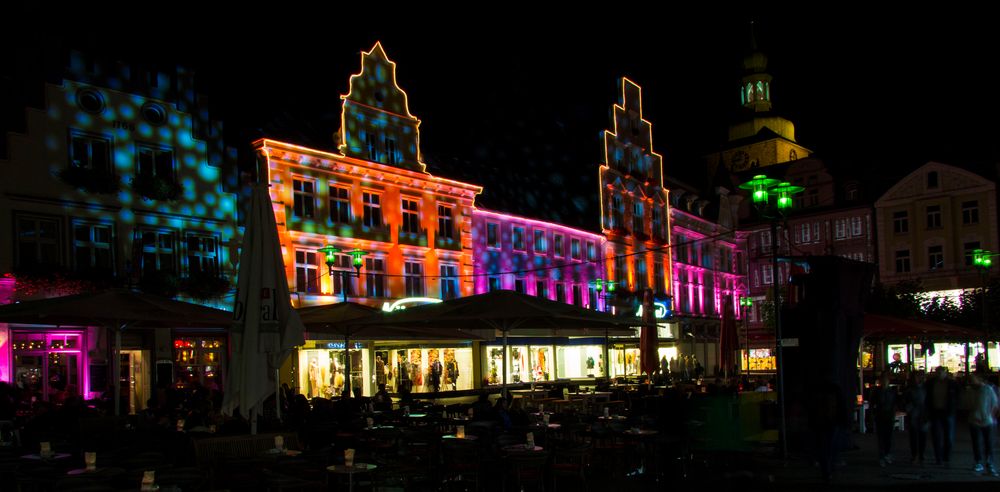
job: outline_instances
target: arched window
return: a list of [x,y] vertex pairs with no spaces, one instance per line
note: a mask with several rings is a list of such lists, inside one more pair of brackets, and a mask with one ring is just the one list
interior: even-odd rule
[[741,105],[745,105],[746,103],[746,95],[742,88],[741,87],[740,94]]
[[748,83],[746,87],[746,98],[748,103],[752,103],[754,100],[754,90],[753,85],[752,83]]
[[769,83],[765,82],[764,84],[765,92],[765,100],[770,101],[769,87]]
[[766,100],[764,88],[764,85],[762,81],[757,81],[756,84],[757,99],[760,100]]

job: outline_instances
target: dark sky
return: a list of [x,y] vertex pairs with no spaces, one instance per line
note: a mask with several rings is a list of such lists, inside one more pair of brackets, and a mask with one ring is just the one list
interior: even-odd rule
[[[695,169],[701,156],[723,144],[727,125],[737,109],[741,58],[749,49],[749,21],[753,18],[759,47],[769,56],[774,109],[796,123],[798,141],[837,165],[880,170],[895,176],[931,159],[984,169],[1000,161],[1000,93],[993,73],[1000,58],[1000,42],[989,11],[916,10],[916,3],[883,12],[839,2],[836,9],[738,11],[722,5],[701,10],[617,11],[613,2],[598,9],[582,2],[547,11],[515,9],[505,4],[470,4],[448,10],[394,12],[385,5],[367,10],[289,10],[241,8],[242,15],[200,14],[178,9],[179,14],[131,15],[126,20],[112,21],[106,16],[53,28],[40,23],[32,41],[58,39],[64,43],[134,59],[193,65],[224,115],[229,134],[243,137],[260,132],[329,148],[339,123],[340,95],[347,91],[348,77],[359,70],[359,53],[380,39],[397,66],[398,83],[409,93],[411,112],[422,120],[421,139],[426,162],[433,173],[488,185],[481,202],[498,209],[525,206],[537,216],[586,226],[593,203],[581,193],[596,194],[596,166],[601,154],[600,132],[608,125],[608,110],[617,97],[615,78],[625,74],[643,86],[645,115],[653,124],[655,150],[665,155],[666,172]],[[24,14],[31,22],[41,22],[41,13],[30,9]]]

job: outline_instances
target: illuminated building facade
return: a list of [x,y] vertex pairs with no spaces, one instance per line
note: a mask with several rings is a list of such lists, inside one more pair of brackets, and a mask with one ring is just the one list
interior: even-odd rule
[[[590,281],[603,278],[604,239],[601,235],[553,223],[480,209],[473,211],[473,246],[475,257],[475,294],[497,290],[511,290],[591,309],[604,310],[605,300]],[[507,381],[512,382],[550,381],[559,378],[582,378],[603,376],[603,339],[558,337],[525,338],[515,336],[510,343]],[[482,355],[484,378],[487,384],[502,383],[503,357],[501,344],[483,345]]]
[[972,250],[979,249],[997,252],[998,243],[995,183],[969,171],[937,162],[929,162],[904,177],[880,197],[875,203],[878,232],[879,273],[881,283],[892,285],[904,280],[920,280],[923,287],[929,291],[958,291],[980,287],[982,281],[972,262]]
[[717,188],[714,200],[704,199],[686,186],[668,179],[671,191],[671,242],[673,246],[673,304],[677,330],[674,334],[682,353],[695,356],[711,374],[719,359],[719,340],[722,317],[726,314],[725,303],[731,303],[729,311],[735,319],[741,319],[739,296],[747,294],[746,275],[746,233],[734,230],[736,213],[742,196],[729,196],[727,189]]
[[649,287],[658,294],[671,294],[670,275],[671,266],[669,196],[663,182],[662,157],[653,151],[651,124],[643,118],[641,104],[641,87],[626,78],[622,78],[619,82],[622,93],[619,102],[613,107],[612,116],[613,129],[604,131],[605,161],[601,164],[599,173],[602,230],[607,239],[605,268],[610,280],[614,280],[620,289],[638,293]]
[[[103,286],[141,286],[145,291],[176,293],[185,298],[224,298],[235,275],[231,252],[238,240],[235,197],[227,183],[232,164],[223,144],[221,123],[211,120],[203,100],[193,91],[193,74],[181,68],[169,72],[138,66],[100,62],[74,52],[60,79],[41,83],[44,103],[35,108],[26,102],[23,125],[6,135],[5,155],[0,156],[0,230],[11,231],[0,243],[0,272],[5,278],[5,298],[16,301],[70,294]],[[111,349],[105,327],[49,327],[0,324],[0,380],[22,384],[45,401],[70,387],[86,398],[100,394],[110,385]],[[124,339],[125,373],[136,379],[128,391],[131,410],[142,409],[150,395],[154,360],[175,360],[174,344],[169,330],[130,333]],[[217,364],[174,366],[176,378],[212,382],[221,360]],[[224,343],[224,332],[214,342]]]
[[[790,276],[799,272],[793,261],[784,261],[780,258],[832,255],[863,262],[876,263],[875,225],[871,206],[864,193],[865,189],[862,183],[842,173],[838,174],[818,158],[811,157],[769,168],[767,176],[804,187],[805,191],[795,197],[791,214],[777,226],[779,265],[779,285],[787,285]],[[748,256],[749,264],[747,278],[751,296],[754,301],[749,313],[750,349],[764,349],[775,345],[773,327],[766,323],[763,310],[768,309],[773,284],[771,240],[771,230],[768,222],[748,222],[741,228],[748,236]],[[781,290],[789,302],[795,303],[794,290]],[[748,180],[751,173],[742,175]]]
[[[343,298],[380,307],[386,302],[411,297],[454,298],[474,293],[472,224],[474,199],[482,187],[428,175],[420,155],[418,119],[409,113],[406,93],[395,84],[395,63],[389,60],[379,43],[362,55],[362,70],[350,78],[350,92],[344,96],[337,151],[324,151],[261,138],[253,144],[264,161],[282,247],[285,266],[294,306],[338,303]],[[456,385],[472,381],[471,344],[434,346],[434,353],[416,346],[375,347],[367,343],[345,357],[342,344],[312,341],[300,354],[297,380],[307,381],[311,369],[317,378],[312,390],[317,396],[336,394],[346,377],[353,377],[365,394],[373,394],[370,376],[380,366],[385,371],[405,371],[423,382],[433,360],[469,362]],[[340,271],[355,273],[348,250],[365,250],[360,278],[342,275]],[[328,245],[338,248],[332,279],[320,249]],[[414,384],[413,391],[430,391],[426,384]],[[400,358],[399,351],[412,348],[418,351]]]
[[[612,108],[612,128],[604,132],[604,161],[599,168],[599,181],[601,212],[601,229],[607,240],[605,252],[605,269],[608,279],[616,283],[616,296],[612,301],[617,312],[628,311],[639,302],[642,292],[649,287],[659,299],[672,295],[669,191],[664,185],[662,157],[653,151],[651,123],[643,118],[640,86],[625,77],[619,81],[620,99]],[[638,340],[623,343],[609,354],[611,359],[610,376],[637,375],[641,364],[638,359]],[[676,358],[676,349],[661,342],[661,355]],[[660,338],[673,339],[665,323],[661,328]]]

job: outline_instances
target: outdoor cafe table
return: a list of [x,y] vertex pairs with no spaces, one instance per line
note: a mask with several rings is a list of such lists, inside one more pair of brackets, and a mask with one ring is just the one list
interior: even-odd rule
[[544,389],[520,389],[518,390],[510,390],[509,392],[516,397],[516,396],[520,396],[528,399],[543,398],[547,397],[549,391]]
[[442,436],[442,439],[452,439],[463,440],[474,441],[478,439],[478,437],[479,436],[466,434],[465,436],[460,438],[457,435],[452,434],[446,435]]
[[104,480],[109,480],[125,473],[127,471],[123,468],[111,467],[98,467],[92,470],[89,470],[85,468],[73,469],[68,471],[66,475],[73,476],[82,476],[91,477]]
[[515,444],[511,445],[505,446],[502,449],[503,451],[515,453],[524,452],[539,452],[543,451],[543,447],[537,445],[530,447],[524,444]]
[[366,473],[376,469],[378,465],[365,463],[354,463],[353,466],[339,465],[332,465],[327,467],[328,471],[338,474],[344,474],[348,475],[349,485],[349,491],[353,492],[353,475],[356,473]]
[[71,457],[71,454],[65,453],[54,453],[53,455],[46,457],[42,457],[40,454],[36,453],[21,456],[22,459],[32,460],[49,461],[64,459]]

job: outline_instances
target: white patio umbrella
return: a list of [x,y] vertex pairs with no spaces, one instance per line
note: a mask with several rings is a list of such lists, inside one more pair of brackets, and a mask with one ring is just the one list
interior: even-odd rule
[[[231,416],[236,410],[251,419],[251,432],[256,433],[256,417],[264,400],[278,389],[278,369],[293,348],[303,344],[303,325],[291,304],[274,214],[267,186],[260,183],[253,188],[250,212],[246,226],[238,273],[237,292],[230,336],[231,354],[227,386],[221,412]],[[276,404],[280,404],[280,398],[276,398]]]

